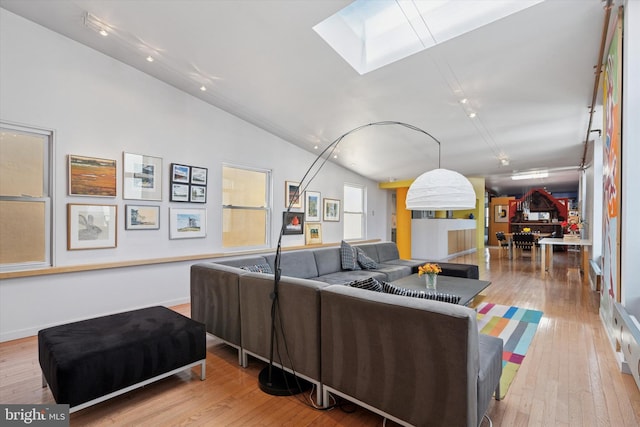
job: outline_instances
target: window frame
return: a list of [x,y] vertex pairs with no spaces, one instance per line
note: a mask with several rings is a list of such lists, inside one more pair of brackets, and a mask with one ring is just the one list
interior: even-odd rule
[[55,251],[53,250],[55,240],[53,224],[55,224],[54,212],[53,208],[54,204],[54,197],[52,189],[55,188],[54,181],[54,174],[55,132],[51,129],[47,129],[34,126],[18,124],[6,121],[0,121],[0,131],[11,131],[19,133],[40,136],[45,140],[43,150],[42,193],[42,197],[20,196],[5,196],[0,193],[0,201],[12,202],[35,203],[44,203],[44,241],[43,245],[44,253],[44,261],[35,261],[0,264],[0,272],[10,272],[49,268],[55,266]]
[[[270,231],[273,217],[271,208],[272,204],[272,171],[269,169],[247,166],[231,163],[222,163],[221,196],[221,247],[226,251],[243,251],[248,250],[270,248],[272,239]],[[265,173],[265,207],[224,205],[224,168],[231,168],[246,171]],[[265,211],[265,240],[263,244],[250,246],[224,246],[224,215],[225,209],[234,210],[240,210]]]
[[[366,186],[358,184],[344,183],[343,188],[343,215],[344,219],[343,236],[344,240],[359,240],[366,239],[367,233],[366,226],[367,222],[366,215]],[[360,207],[361,211],[352,211],[348,210],[348,205],[351,204],[347,202],[347,187],[358,189],[361,193],[361,205]],[[347,236],[347,218],[351,215],[360,215],[361,218],[360,223],[360,236]]]

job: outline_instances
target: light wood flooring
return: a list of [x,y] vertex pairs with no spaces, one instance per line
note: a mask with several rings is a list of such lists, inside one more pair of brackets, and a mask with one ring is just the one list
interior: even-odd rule
[[[579,275],[579,254],[568,252],[556,254],[552,272],[541,274],[539,261],[526,257],[511,260],[499,256],[497,247],[481,253],[461,257],[453,261],[479,263],[482,278],[493,282],[483,293],[484,301],[542,310],[544,315],[529,351],[504,400],[491,403],[488,413],[496,426],[640,426],[640,393],[631,376],[619,373],[614,356],[598,315],[598,299]],[[238,366],[236,351],[213,338],[207,338],[207,381],[199,381],[199,368],[179,374],[71,415],[71,426],[177,426],[181,425],[226,426],[383,426],[381,417],[347,402],[329,411],[316,410],[308,406],[303,396],[275,397],[261,393],[257,384],[258,373],[264,364],[252,358],[246,370]],[[54,403],[48,388],[42,388],[35,336],[0,344],[0,403]],[[178,312],[189,315],[189,304],[173,307]]]

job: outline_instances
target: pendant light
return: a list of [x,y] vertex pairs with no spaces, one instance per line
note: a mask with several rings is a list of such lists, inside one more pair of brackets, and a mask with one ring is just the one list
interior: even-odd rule
[[424,173],[414,180],[408,190],[406,198],[406,210],[458,210],[475,209],[476,205],[476,195],[472,185],[468,179],[459,173],[446,169],[440,168],[441,148],[441,143],[435,137],[423,130],[415,129],[427,135],[438,144],[438,168]]

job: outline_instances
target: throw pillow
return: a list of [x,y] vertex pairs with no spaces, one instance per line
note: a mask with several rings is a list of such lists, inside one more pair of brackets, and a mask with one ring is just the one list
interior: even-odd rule
[[247,271],[254,272],[269,274],[273,274],[273,272],[269,264],[255,264],[257,265],[253,265],[241,266],[240,268]]
[[425,299],[433,300],[455,304],[458,304],[461,298],[462,297],[452,294],[448,294],[436,292],[437,293],[428,293],[421,291],[410,289],[402,288],[387,282],[382,282],[383,292],[398,295],[420,298]]
[[375,278],[369,278],[362,280],[356,280],[346,284],[348,286],[369,290],[377,292],[382,292],[383,288],[382,284]]
[[342,269],[347,270],[361,270],[361,269],[357,261],[357,254],[355,248],[350,245],[344,241],[342,241],[340,250],[341,258]]
[[360,266],[365,269],[377,269],[378,267],[378,263],[370,257],[366,255],[366,254],[363,249],[356,247],[357,256],[357,260]]

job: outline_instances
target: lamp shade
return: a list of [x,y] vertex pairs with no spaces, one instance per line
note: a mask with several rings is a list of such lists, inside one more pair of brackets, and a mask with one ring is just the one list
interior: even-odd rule
[[474,209],[476,205],[476,195],[472,185],[468,179],[457,172],[445,169],[434,169],[419,176],[410,186],[406,198],[406,209],[411,210],[455,210]]

